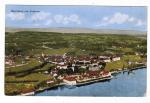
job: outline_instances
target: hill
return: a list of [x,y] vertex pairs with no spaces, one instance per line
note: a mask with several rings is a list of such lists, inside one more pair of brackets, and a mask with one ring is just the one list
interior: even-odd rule
[[142,31],[128,30],[122,30],[106,29],[99,29],[83,28],[65,28],[61,27],[57,28],[14,28],[8,27],[4,29],[6,30],[4,31],[9,32],[13,32],[28,31],[43,32],[51,32],[66,33],[89,33],[104,34],[119,34],[134,35],[146,35],[146,32]]

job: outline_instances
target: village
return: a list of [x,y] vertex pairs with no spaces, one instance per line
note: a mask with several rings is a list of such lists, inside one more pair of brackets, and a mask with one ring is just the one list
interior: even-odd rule
[[[48,56],[43,55],[43,58],[50,63],[55,64],[56,66],[55,68],[51,70],[50,74],[54,77],[56,77],[61,80],[68,85],[75,85],[80,82],[89,81],[95,79],[100,79],[105,78],[110,79],[111,75],[111,73],[107,71],[104,70],[105,66],[107,62],[116,61],[120,60],[120,57],[115,56],[117,57],[100,56],[82,56],[78,57],[66,56],[65,54],[62,56],[52,56],[46,57]],[[47,71],[45,71],[45,73],[50,73]],[[81,71],[82,69],[82,73]]]
[[[20,94],[23,95],[34,95],[36,91],[37,92],[45,90],[45,89],[61,85],[73,86],[84,85],[100,81],[106,81],[112,79],[113,77],[112,73],[117,73],[115,72],[121,71],[129,68],[124,67],[122,68],[116,68],[116,70],[110,71],[106,67],[107,64],[110,63],[120,62],[122,57],[121,55],[114,55],[116,56],[110,55],[99,55],[91,56],[85,55],[81,56],[73,56],[67,55],[67,53],[62,54],[64,55],[49,55],[42,53],[42,54],[36,57],[32,57],[33,60],[33,58],[41,64],[47,65],[54,65],[51,67],[49,67],[41,72],[39,72],[40,74],[45,75],[50,79],[45,80],[44,85],[47,85],[43,87],[40,87],[39,85],[38,89],[32,88],[26,90],[26,89]],[[9,67],[19,67],[28,64],[25,60],[29,60],[32,58],[28,56],[26,56],[20,64],[16,64],[13,58],[16,58],[12,56],[6,56],[5,63],[6,64],[11,66]],[[40,68],[36,67],[33,71],[32,68],[26,75],[30,74],[35,71],[34,70],[42,68],[41,66]],[[134,62],[134,63],[142,65],[145,63],[143,62]],[[131,65],[133,62],[128,61],[128,65]]]
[[[49,64],[55,65],[53,69],[49,70],[46,70],[42,72],[45,75],[49,75],[53,78],[46,81],[47,85],[56,84],[54,83],[58,81],[57,80],[61,81],[61,85],[62,83],[65,85],[79,85],[88,83],[93,82],[104,80],[108,80],[112,78],[112,76],[110,72],[105,70],[106,63],[120,60],[120,57],[118,56],[75,56],[77,57],[71,56],[67,56],[66,53],[63,55],[46,55],[42,53],[41,56],[37,57],[38,62],[41,63],[45,62]],[[10,64],[12,67],[25,65],[26,63],[22,62],[24,63],[17,65],[13,65],[16,63],[12,60],[14,59],[6,58],[6,60],[5,64]],[[28,91],[22,94],[24,95],[29,95],[33,94],[35,90],[26,90]],[[30,59],[29,57],[25,59]],[[30,91],[32,92],[29,92]]]
[[[105,56],[78,56],[80,57],[66,56],[65,54],[61,56],[60,55],[50,56],[42,55],[42,58],[49,63],[55,64],[57,66],[49,73],[54,76],[52,77],[57,77],[61,79],[63,78],[67,80],[68,79],[69,81],[69,75],[71,78],[75,77],[73,78],[77,77],[75,78],[80,78],[80,79],[85,76],[85,77],[89,75],[89,76],[93,76],[92,75],[96,77],[99,77],[101,73],[103,76],[103,72],[107,74],[104,70],[105,67],[107,62],[117,61],[121,59],[120,58],[119,56],[117,57],[118,56],[113,57]],[[83,77],[77,76],[73,76],[71,75],[76,75],[80,73],[78,72],[82,70],[83,72],[81,76]],[[48,73],[48,71],[45,71],[45,73]],[[67,78],[66,76],[67,74]]]
[[[57,35],[49,33],[51,35],[44,33],[42,35],[38,32],[31,34],[36,37],[35,33],[39,34],[38,38],[36,41],[31,40],[27,32],[22,32],[29,38],[25,40],[29,40],[35,45],[35,49],[34,47],[27,46],[21,43],[21,47],[14,47],[12,48],[10,44],[5,56],[5,87],[7,95],[33,95],[37,92],[45,90],[62,85],[69,86],[73,86],[86,85],[90,83],[93,83],[101,81],[108,81],[113,78],[113,74],[117,73],[121,71],[129,71],[137,67],[146,66],[146,57],[147,55],[143,45],[145,45],[145,40],[142,41],[141,45],[137,38],[135,38],[128,36],[126,38],[130,38],[130,43],[127,39],[124,45],[112,42],[116,40],[122,41],[122,36],[116,35],[113,36],[113,41],[109,42],[113,35],[96,35],[98,34],[92,35],[87,34],[81,35],[74,35],[75,39],[72,35],[65,34]],[[47,40],[47,42],[52,42],[48,44],[44,44],[46,39],[56,38],[51,40]],[[135,47],[134,50],[131,46],[132,42],[135,43],[133,47]],[[104,41],[103,45],[98,41]],[[21,35],[16,34],[19,39]],[[44,42],[40,43],[42,37]],[[43,46],[50,47],[48,48],[43,48]],[[24,42],[28,45],[27,41]],[[12,35],[7,34],[10,36]]]

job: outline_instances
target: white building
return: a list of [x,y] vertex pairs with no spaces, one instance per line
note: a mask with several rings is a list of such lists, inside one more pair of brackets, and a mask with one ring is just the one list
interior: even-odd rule
[[57,64],[61,65],[64,65],[66,63],[64,62],[61,62]]
[[102,61],[107,62],[111,62],[111,60],[109,59],[105,59]]
[[112,75],[110,74],[112,73],[103,71],[100,73],[102,77],[110,77]]
[[82,66],[80,67],[86,69],[87,66],[83,66],[85,65]]
[[54,72],[53,77],[56,77],[57,75],[57,73],[55,73]]
[[22,96],[27,96],[34,95],[36,93],[33,91],[25,93],[21,93]]
[[48,71],[44,71],[44,74],[48,74],[49,72]]
[[50,84],[55,82],[53,80],[49,80],[45,83]]
[[99,56],[99,59],[104,61],[105,62],[111,62],[110,57],[106,56]]
[[117,61],[120,60],[120,57],[116,57],[112,58],[113,61]]
[[15,63],[13,61],[8,59],[9,60],[5,60],[5,64],[12,65]]
[[58,65],[57,68],[63,69],[67,69],[67,65]]
[[64,78],[63,81],[65,84],[70,85],[76,85],[76,79],[71,77],[67,78]]
[[89,69],[91,71],[96,71],[100,69],[99,66],[94,66],[96,67],[90,66]]

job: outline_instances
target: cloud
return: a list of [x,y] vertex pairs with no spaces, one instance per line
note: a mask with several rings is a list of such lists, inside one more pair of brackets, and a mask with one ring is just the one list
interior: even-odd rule
[[123,14],[119,12],[117,13],[116,13],[112,16],[108,22],[108,23],[112,24],[116,23],[117,24],[121,24],[127,21],[128,21],[129,17],[127,14]]
[[118,25],[126,23],[131,23],[136,26],[141,26],[145,24],[143,20],[142,22],[142,20],[137,18],[124,13],[118,12],[115,13],[111,16],[107,16],[103,17],[100,23],[95,26],[105,26],[113,24],[118,24]]
[[76,14],[64,15],[60,14],[56,14],[54,15],[50,13],[46,12],[41,12],[33,14],[30,18],[31,20],[37,23],[40,23],[42,25],[46,25],[46,26],[51,24],[54,23],[61,24],[65,25],[73,23],[77,24],[81,24],[81,21],[78,15]]
[[8,17],[12,20],[21,20],[25,19],[25,14],[20,12],[11,12],[7,14],[7,18]]
[[64,24],[65,25],[71,23],[81,24],[81,21],[78,15],[76,14],[72,14],[68,16],[59,14],[58,14],[54,16],[54,19],[56,23]]
[[57,23],[61,23],[63,20],[64,16],[62,15],[56,15],[55,14],[54,19],[56,22]]
[[142,20],[138,20],[136,24],[136,26],[141,26],[145,24]]
[[31,20],[37,21],[40,20],[44,20],[48,18],[51,14],[49,12],[45,12],[41,11],[41,12],[36,13],[31,16]]
[[78,24],[81,24],[81,22],[78,15],[74,14],[73,14],[69,16],[69,20]]
[[137,18],[131,17],[127,20],[130,22],[134,22],[136,19]]

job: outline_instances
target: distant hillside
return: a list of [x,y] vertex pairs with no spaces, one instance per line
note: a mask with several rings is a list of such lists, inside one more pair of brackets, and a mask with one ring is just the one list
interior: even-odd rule
[[105,34],[120,34],[135,35],[146,35],[146,32],[139,31],[129,30],[120,30],[106,29],[97,29],[83,28],[5,28],[6,30],[6,32],[12,32],[27,31],[31,31],[46,32],[51,32],[66,33],[90,33]]

